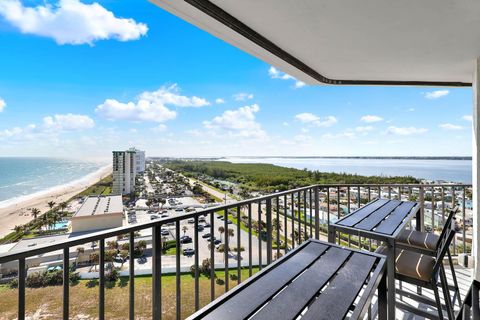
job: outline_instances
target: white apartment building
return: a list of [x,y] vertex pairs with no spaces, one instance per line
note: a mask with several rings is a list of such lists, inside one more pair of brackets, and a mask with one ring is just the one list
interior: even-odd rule
[[120,195],[129,194],[134,191],[136,171],[136,155],[135,151],[129,150],[125,151],[113,151],[113,176],[112,195]]
[[145,171],[145,151],[142,151],[135,148],[131,148],[130,151],[134,151],[135,153],[135,159],[136,173],[140,173]]

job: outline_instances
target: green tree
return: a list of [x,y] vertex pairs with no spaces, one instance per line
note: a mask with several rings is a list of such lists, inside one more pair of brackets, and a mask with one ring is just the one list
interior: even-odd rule
[[96,252],[92,252],[94,253],[91,253],[89,257],[91,262],[93,263],[93,264],[96,272],[97,270],[97,266],[99,263],[99,254]]
[[223,241],[222,239],[223,239],[223,235],[225,232],[225,228],[222,226],[221,225],[218,229],[218,230],[220,234],[220,237],[221,239],[219,240]]
[[229,246],[228,246],[227,250],[229,250],[231,241],[229,240],[234,237],[234,230],[230,228],[229,228],[227,233]]
[[46,204],[49,206],[50,210],[52,210],[56,203],[57,202],[51,201],[50,201]]
[[83,254],[85,250],[84,247],[77,247],[76,250],[77,255],[75,259],[75,266],[77,265],[79,256],[81,255],[79,254]]
[[37,208],[32,208],[31,211],[34,218],[35,219],[37,219],[37,216],[41,213],[39,209]]

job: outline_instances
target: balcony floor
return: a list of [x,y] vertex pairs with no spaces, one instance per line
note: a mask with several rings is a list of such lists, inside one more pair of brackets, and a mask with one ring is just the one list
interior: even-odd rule
[[[457,265],[455,265],[455,269],[458,283],[459,285],[462,303],[467,292],[470,287],[472,280],[472,275],[473,269],[467,269]],[[409,320],[424,319],[424,317],[417,316],[407,312],[401,309],[397,308],[396,319]],[[431,306],[416,302],[408,298],[403,298],[403,301],[408,304],[423,310],[431,312],[436,312],[436,309],[432,308]],[[417,287],[409,284],[403,283],[403,290],[409,292],[416,293]],[[432,290],[423,289],[422,292],[423,296],[427,297],[434,300],[434,296]],[[449,284],[453,285],[453,282],[450,270],[450,268],[446,266],[446,271]],[[457,300],[455,307],[455,313],[457,313],[460,307]],[[440,292],[442,303],[444,303],[443,297],[443,293]],[[400,297],[401,296],[397,295],[397,301],[400,301]],[[400,283],[397,280],[397,289]]]

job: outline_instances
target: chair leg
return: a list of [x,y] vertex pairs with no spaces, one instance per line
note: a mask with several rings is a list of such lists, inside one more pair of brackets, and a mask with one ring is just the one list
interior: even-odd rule
[[[451,270],[453,280],[455,289],[455,293],[458,300],[459,306],[463,305],[462,304],[459,289],[458,283],[455,271],[453,264],[452,258],[451,256],[450,249],[448,249],[447,252],[449,263]],[[452,305],[453,304],[456,302],[452,301]]]
[[442,286],[442,290],[444,294],[445,303],[447,308],[447,313],[448,317],[450,320],[454,320],[455,319],[449,288],[448,290],[448,285],[446,276],[443,264],[441,264],[440,267],[440,281]]
[[434,295],[435,295],[435,299],[437,306],[438,313],[439,315],[439,319],[443,320],[444,319],[443,316],[442,306],[438,290],[438,288],[434,283],[433,287]]

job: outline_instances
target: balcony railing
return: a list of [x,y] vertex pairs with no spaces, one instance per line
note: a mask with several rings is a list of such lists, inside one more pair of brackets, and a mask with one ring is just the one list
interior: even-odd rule
[[[466,214],[470,205],[471,185],[460,184],[356,185],[335,184],[331,185],[315,185],[245,200],[139,224],[96,232],[71,238],[64,241],[0,255],[0,266],[12,265],[17,270],[18,286],[18,319],[24,319],[26,314],[25,293],[27,270],[33,257],[59,251],[63,256],[63,318],[68,319],[70,315],[70,301],[69,272],[71,268],[71,256],[76,255],[75,248],[88,243],[98,243],[99,286],[98,301],[98,318],[105,319],[106,253],[105,245],[107,239],[125,236],[129,244],[129,257],[135,257],[135,240],[138,231],[151,230],[151,272],[152,276],[151,309],[148,315],[155,319],[161,319],[162,315],[169,318],[184,318],[217,297],[215,272],[224,271],[224,291],[243,281],[242,276],[251,275],[309,238],[326,239],[327,224],[377,198],[386,198],[404,200],[410,199],[420,202],[422,226],[424,230],[435,232],[441,229],[449,208],[459,205],[460,231],[454,246],[454,253],[469,252],[471,242],[468,238],[470,222]],[[171,235],[175,240],[174,270],[175,282],[175,307],[171,315],[165,316],[166,306],[162,306],[162,294],[168,294],[162,283],[162,275],[173,269],[164,265],[173,258],[161,253],[166,240],[162,235],[162,227],[171,226]],[[183,304],[181,274],[190,271],[189,260],[183,258],[181,238],[185,231],[183,226],[193,219],[194,229],[192,243],[194,252],[192,272],[194,280],[193,292],[188,293],[193,296],[187,307]],[[128,291],[129,319],[136,319],[135,286],[135,259],[128,259]],[[209,262],[208,302],[200,299],[200,273],[201,259]],[[346,236],[339,238],[343,244],[373,251],[376,244],[369,240]],[[214,246],[215,233],[220,226],[224,229],[223,252],[219,253]],[[210,238],[204,239],[199,238],[199,226],[205,217],[209,226]],[[229,279],[233,271],[235,280]]]

